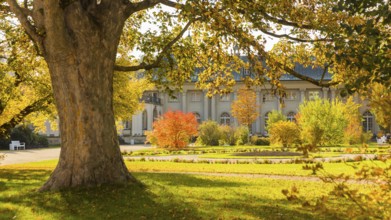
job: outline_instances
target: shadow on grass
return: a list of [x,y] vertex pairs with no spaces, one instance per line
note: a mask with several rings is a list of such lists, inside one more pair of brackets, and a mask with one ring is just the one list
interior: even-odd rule
[[[246,194],[231,193],[230,188],[240,192],[240,187],[246,187],[247,183],[234,182],[229,179],[219,179],[211,177],[199,177],[191,175],[177,174],[166,174],[138,173],[134,174],[146,187],[135,185],[121,186],[103,186],[94,188],[74,189],[58,192],[50,192],[40,193],[36,191],[50,175],[50,171],[44,170],[0,170],[0,219],[10,219],[14,218],[29,219],[217,219],[222,217],[226,219],[241,219],[241,213],[256,219],[318,219],[299,210],[291,209],[286,205],[286,201],[277,201],[266,200]],[[223,201],[213,198],[213,189],[221,188],[232,196]],[[183,188],[189,189],[189,193],[183,193]],[[203,193],[197,194],[197,189]],[[230,213],[224,216],[224,212]]]
[[[164,219],[182,219],[190,216],[194,219],[201,218],[191,204],[186,204],[174,195],[168,192],[160,191],[161,194],[157,195],[151,192],[148,185],[144,187],[136,185],[120,186],[110,186],[108,185],[94,188],[74,189],[57,192],[48,192],[40,193],[36,191],[45,181],[50,176],[50,171],[34,170],[0,170],[0,219],[11,219],[15,217],[30,218],[36,218],[38,217],[56,219]],[[160,197],[171,198],[162,203]]]

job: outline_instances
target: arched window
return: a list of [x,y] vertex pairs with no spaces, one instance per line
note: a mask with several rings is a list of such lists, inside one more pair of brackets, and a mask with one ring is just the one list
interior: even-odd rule
[[265,115],[264,119],[265,121],[265,131],[268,125],[268,121],[269,117],[268,116],[270,112],[267,112]]
[[287,115],[287,120],[292,122],[296,122],[295,115],[297,115],[293,112],[289,112]]
[[126,120],[128,121],[124,121],[124,129],[131,129],[131,125],[132,125],[130,121]]
[[229,114],[225,112],[221,114],[220,119],[220,124],[229,125],[230,125],[230,122],[231,118]]
[[142,126],[143,130],[147,130],[148,128],[148,119],[147,112],[145,109],[142,114]]
[[153,123],[156,119],[157,121],[158,116],[158,112],[156,108],[156,106],[153,111]]
[[364,111],[363,117],[363,121],[362,123],[364,131],[372,131],[373,125],[373,114],[368,111],[366,111],[365,113]]
[[199,123],[200,125],[201,121],[201,117],[199,113],[195,112],[193,112],[194,116],[196,117],[197,123]]

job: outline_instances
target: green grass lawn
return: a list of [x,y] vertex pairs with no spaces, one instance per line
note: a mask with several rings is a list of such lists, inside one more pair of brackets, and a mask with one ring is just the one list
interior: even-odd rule
[[[283,175],[302,176],[312,176],[312,171],[303,169],[304,164],[216,164],[194,163],[161,162],[139,161],[125,161],[130,172],[199,172],[222,173],[261,174]],[[33,170],[53,170],[57,164],[57,160],[47,160],[49,161],[33,162],[24,164],[20,164],[1,166],[0,169],[4,169],[23,170],[27,168]],[[348,162],[350,163],[323,163],[323,166],[326,172],[330,174],[337,175],[343,173],[353,176],[356,171],[352,166],[358,164],[358,163]],[[365,164],[371,165],[376,164],[383,167],[384,163],[377,161],[363,161],[359,164]]]
[[[334,219],[344,213],[331,213],[324,215],[303,208],[298,204],[288,202],[280,190],[289,189],[294,185],[300,189],[302,195],[310,200],[325,194],[332,187],[321,182],[282,180],[257,178],[231,177],[217,177],[197,175],[145,173],[136,173],[132,174],[145,186],[132,185],[126,186],[104,186],[97,188],[70,190],[59,192],[50,192],[40,193],[36,191],[49,176],[51,170],[31,170],[29,166],[25,166],[25,169],[0,169],[0,219]],[[340,202],[341,207],[344,207],[344,203]]]
[[[274,151],[281,151],[281,147],[271,146],[207,146],[205,147],[188,147],[184,149],[176,150],[170,150],[158,148],[153,148],[141,150],[133,152],[123,152],[124,155],[129,156],[157,156],[180,155],[188,155],[190,154],[199,155],[200,158],[224,158],[228,159],[257,158],[266,159],[270,158],[285,159],[289,159],[304,158],[301,156],[238,156],[233,154],[247,152]],[[360,154],[364,153],[371,154],[386,154],[391,152],[391,146],[383,146],[371,145],[367,148],[362,148],[358,145],[349,146],[347,145],[340,145],[342,146],[328,147],[320,147],[319,151],[310,153],[310,157],[315,158],[337,157],[346,154]],[[290,148],[289,151],[296,152],[295,148]]]

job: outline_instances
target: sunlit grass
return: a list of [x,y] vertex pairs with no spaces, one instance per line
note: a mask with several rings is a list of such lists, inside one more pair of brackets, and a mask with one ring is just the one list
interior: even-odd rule
[[145,186],[134,185],[124,186],[104,186],[96,188],[71,190],[59,192],[50,192],[40,193],[36,191],[50,175],[50,170],[24,170],[2,169],[0,173],[0,219],[333,219],[339,213],[334,213],[324,216],[302,208],[300,204],[291,203],[282,195],[281,190],[288,189],[293,185],[299,188],[302,195],[311,200],[326,193],[331,187],[321,182],[284,180],[236,177],[216,177],[197,175],[176,174],[136,173],[132,174]]
[[[303,169],[304,164],[216,164],[194,163],[161,162],[153,161],[155,162],[145,161],[125,161],[126,164],[130,172],[197,172],[220,173],[262,174],[279,175],[304,176],[312,176],[312,171]],[[34,162],[29,163],[0,166],[0,170],[4,169],[23,170],[53,170],[58,162],[57,160],[50,160],[46,161]],[[357,161],[347,163],[323,163],[323,167],[327,173],[337,175],[343,173],[353,176],[356,171],[353,167],[358,165]],[[382,167],[385,166],[382,162],[376,161],[363,161],[358,164],[378,165]]]

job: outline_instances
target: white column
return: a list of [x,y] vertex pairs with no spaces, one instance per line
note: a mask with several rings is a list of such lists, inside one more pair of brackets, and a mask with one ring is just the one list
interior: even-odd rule
[[[237,118],[231,117],[233,118],[233,123],[234,127],[238,127],[239,125]],[[237,92],[236,90],[233,94],[233,101],[236,101],[237,99]],[[232,117],[232,109],[231,110],[231,113],[230,113]]]
[[256,91],[256,103],[258,116],[255,123],[256,123],[255,127],[255,131],[256,133],[260,133],[261,129],[261,127],[260,122],[261,124],[260,117],[260,110],[261,104],[260,106],[261,101],[260,98],[261,100],[261,95],[260,91]]
[[328,99],[328,88],[322,88],[323,95],[323,99],[326,99],[324,100]]
[[211,101],[211,114],[212,120],[215,120],[216,122],[216,95],[213,95]]
[[186,96],[187,92],[185,89],[182,94],[182,110],[185,114],[187,112],[187,108],[186,110],[187,105]]
[[283,111],[281,110],[280,99],[280,95],[277,95],[276,97],[277,109],[276,107],[277,111]]
[[301,102],[304,102],[306,98],[305,97],[305,93],[306,89],[305,88],[301,88],[300,90],[300,94]]
[[165,113],[165,109],[167,105],[166,100],[166,94],[162,92],[161,91],[159,95],[161,100],[162,112],[160,113],[164,114]]
[[360,102],[359,98],[358,93],[354,93],[353,96],[353,101],[356,103],[360,103]]
[[336,97],[335,98],[336,93],[336,89],[335,88],[331,88],[331,101],[334,101]]
[[203,101],[204,107],[203,105],[204,113],[203,111],[204,120],[208,120],[208,99],[209,99],[206,94],[208,93],[206,91],[204,92],[203,93],[204,96],[203,97],[204,103]]

